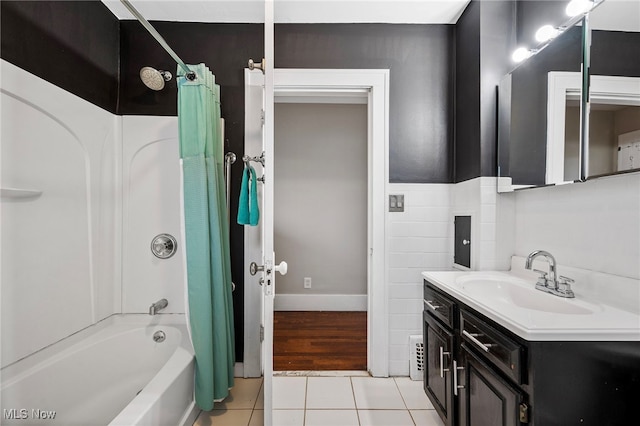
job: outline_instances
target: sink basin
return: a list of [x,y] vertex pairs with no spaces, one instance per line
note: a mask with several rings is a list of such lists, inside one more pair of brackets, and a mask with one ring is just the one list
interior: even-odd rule
[[470,275],[456,279],[456,285],[470,296],[480,301],[495,301],[517,306],[520,308],[551,313],[573,315],[588,315],[601,310],[599,306],[577,299],[566,299],[540,291],[535,289],[535,283],[516,277],[505,275]]

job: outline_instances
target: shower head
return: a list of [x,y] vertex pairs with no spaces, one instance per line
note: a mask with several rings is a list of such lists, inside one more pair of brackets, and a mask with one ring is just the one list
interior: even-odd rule
[[167,71],[157,70],[151,67],[143,67],[140,71],[140,77],[143,83],[149,88],[153,90],[158,91],[163,89],[165,85],[165,81],[170,81],[172,77],[171,73]]

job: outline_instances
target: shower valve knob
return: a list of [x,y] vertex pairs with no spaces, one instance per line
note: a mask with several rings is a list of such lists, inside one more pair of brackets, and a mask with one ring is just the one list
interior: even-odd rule
[[174,255],[177,249],[177,241],[172,235],[168,234],[159,234],[152,240],[151,245],[151,250],[154,255],[158,258],[163,259],[167,259]]

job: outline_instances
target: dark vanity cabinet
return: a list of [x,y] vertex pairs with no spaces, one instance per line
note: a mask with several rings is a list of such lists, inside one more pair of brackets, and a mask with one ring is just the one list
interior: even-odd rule
[[424,389],[446,426],[452,426],[456,424],[455,420],[454,393],[452,381],[451,366],[457,341],[454,331],[457,320],[455,303],[451,298],[432,287],[425,284],[424,289],[423,336],[425,348],[424,381]]
[[523,372],[526,349],[508,336],[494,328],[466,310],[460,309],[460,330],[462,341],[459,350],[458,363],[453,367],[458,371],[454,378],[457,392],[460,396],[459,411],[461,425],[488,426],[498,425],[513,426],[528,422],[528,405],[523,391],[513,384],[509,379],[518,384],[522,384]]
[[450,365],[451,355],[454,349],[454,335],[451,331],[444,327],[431,315],[424,311],[424,328],[423,328],[425,347],[424,382],[424,389],[441,417],[447,426],[454,426],[453,402],[452,377],[449,373],[449,368],[444,367]]
[[460,396],[459,415],[461,425],[488,426],[513,426],[521,424],[521,420],[527,421],[527,406],[524,402],[524,396],[522,392],[495,373],[491,365],[477,355],[463,343],[459,356],[460,362],[460,369],[458,373],[458,380],[459,385],[458,392]]
[[424,291],[423,333],[425,348],[424,389],[446,426],[513,426],[517,425],[560,426],[577,425],[610,426],[638,424],[636,407],[640,399],[640,342],[526,341],[438,288],[425,280]]

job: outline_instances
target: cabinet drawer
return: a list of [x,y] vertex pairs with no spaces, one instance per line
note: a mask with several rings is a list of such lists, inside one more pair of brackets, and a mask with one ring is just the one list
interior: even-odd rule
[[429,312],[442,321],[446,325],[451,328],[454,328],[455,310],[455,301],[432,286],[428,281],[424,281],[424,311]]
[[525,348],[504,333],[496,329],[469,312],[463,309],[460,312],[460,334],[462,339],[471,347],[479,351],[484,357],[517,383],[522,384],[523,373],[525,366],[523,365]]

